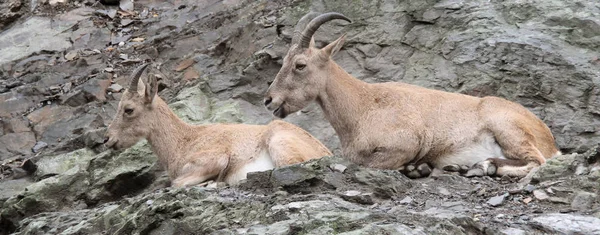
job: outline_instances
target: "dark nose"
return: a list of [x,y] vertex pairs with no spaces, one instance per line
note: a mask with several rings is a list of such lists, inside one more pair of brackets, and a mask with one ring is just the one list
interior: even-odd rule
[[265,97],[264,104],[265,106],[269,105],[272,101],[272,98],[271,97],[267,97],[266,99]]
[[109,141],[109,137],[105,137],[103,143],[105,144]]

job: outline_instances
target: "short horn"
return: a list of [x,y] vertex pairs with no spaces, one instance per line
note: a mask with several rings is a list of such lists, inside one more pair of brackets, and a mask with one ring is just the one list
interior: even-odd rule
[[309,12],[300,19],[297,23],[294,29],[294,31],[292,37],[292,45],[298,44],[302,36],[302,32],[306,25],[307,25],[308,21],[316,17],[322,13],[316,12]]
[[352,21],[343,15],[339,13],[333,12],[329,12],[331,13],[326,13],[319,16],[311,20],[304,30],[302,34],[301,40],[300,43],[300,48],[308,48],[312,37],[318,28],[323,24],[329,21],[337,19],[341,19],[351,23]]
[[145,63],[135,69],[132,74],[130,78],[130,84],[128,89],[131,91],[136,92],[137,90],[137,86],[140,78],[146,68],[148,67],[149,63]]

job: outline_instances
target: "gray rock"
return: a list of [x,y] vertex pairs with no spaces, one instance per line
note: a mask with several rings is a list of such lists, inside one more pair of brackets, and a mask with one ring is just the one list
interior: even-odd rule
[[102,144],[104,143],[104,136],[106,132],[106,128],[100,128],[98,129],[90,130],[86,132],[85,133],[83,138],[85,143],[86,147],[92,148]]
[[48,146],[48,144],[42,141],[38,141],[33,147],[32,150],[35,154],[36,153],[40,151],[44,148]]
[[181,90],[174,100],[169,106],[173,111],[175,113],[186,122],[196,124],[204,121],[211,116],[210,115],[211,104],[208,98],[202,91],[199,86],[194,86]]
[[30,130],[28,120],[21,117],[16,117],[18,118],[13,118],[5,122],[4,121],[3,127],[4,125],[4,131],[7,133],[16,133],[29,132]]
[[597,198],[597,194],[588,192],[581,191],[583,192],[578,192],[573,199],[571,203],[571,208],[575,210],[578,210],[583,211],[591,209],[595,199]]
[[6,158],[17,155],[27,155],[31,153],[31,150],[37,141],[33,132],[23,132],[21,133],[8,133],[0,137],[0,160],[4,160]]
[[409,204],[414,200],[409,196],[407,196],[400,201],[398,202],[401,204]]
[[535,190],[533,191],[533,195],[534,195],[536,199],[541,200],[545,200],[549,199],[549,197],[547,193],[540,189],[541,190]]
[[334,164],[330,166],[331,169],[337,171],[341,173],[345,173],[344,172],[347,168],[347,167],[341,164]]
[[104,121],[99,114],[89,113],[78,115],[69,118],[64,118],[59,120],[52,124],[48,125],[40,137],[38,137],[39,140],[48,143],[49,147],[66,146],[70,149],[76,148],[75,149],[84,147],[85,143],[84,134],[91,130],[97,129],[104,126]]
[[550,231],[557,233],[570,234],[600,234],[600,219],[595,217],[566,214],[551,214],[532,218],[531,223],[544,228]]
[[121,85],[114,83],[116,84],[113,84],[108,87],[108,91],[116,93],[120,92],[123,88]]
[[496,207],[501,205],[503,204],[505,199],[508,195],[509,194],[503,194],[501,195],[495,196],[490,198],[486,203],[489,205]]
[[4,30],[4,28],[12,23],[18,19],[25,13],[27,12],[26,5],[25,1],[19,0],[8,0],[1,3],[0,4],[0,30]]
[[210,77],[208,81],[209,87],[210,87],[212,92],[216,92],[215,93],[224,91],[231,88],[239,85],[241,81],[241,77],[239,75],[233,74],[219,74],[211,76]]
[[522,189],[525,190],[527,192],[532,193],[536,188],[534,185],[528,184]]
[[348,201],[353,202],[360,204],[372,205],[374,202],[373,203],[372,193],[363,193],[359,191],[354,190],[350,190],[341,194],[342,198]]
[[102,102],[106,100],[105,93],[106,95],[107,90],[111,84],[109,79],[100,79],[95,78],[91,79],[82,86],[82,90],[87,101],[100,101]]
[[19,179],[4,181],[0,181],[0,188],[2,188],[2,190],[0,190],[0,205],[9,198],[16,195],[20,193],[28,186],[33,183],[30,179],[24,178]]
[[567,198],[559,197],[554,197],[552,196],[548,198],[548,201],[558,204],[569,204],[570,202]]
[[584,175],[589,173],[589,169],[584,165],[586,164],[581,164],[577,165],[577,166],[575,170],[575,174],[578,175]]
[[[39,17],[33,17],[22,23],[19,27],[13,27],[0,35],[0,47],[4,49],[0,56],[0,65],[26,57],[34,53],[38,53],[42,51],[63,51],[71,46],[68,33],[63,32],[64,29],[70,27],[78,21],[60,21],[52,27],[51,23],[51,19]],[[25,43],[29,46],[25,47],[12,46],[15,45],[20,45]]]
[[379,46],[375,44],[367,44],[365,45],[361,45],[357,47],[360,51],[364,53],[367,57],[374,57],[382,51],[382,48]]
[[513,228],[508,228],[503,230],[502,229],[501,233],[507,235],[526,235],[527,233],[527,232],[521,229]]
[[575,154],[568,154],[554,157],[550,159],[542,166],[537,170],[533,176],[532,181],[538,182],[569,174],[574,171],[574,167],[579,163],[577,162],[583,161],[583,156]]
[[154,178],[151,170],[157,158],[150,152],[147,142],[142,142],[118,155],[112,152],[106,152],[96,155],[91,150],[83,149],[70,153],[53,157],[42,158],[37,162],[38,168],[37,176],[58,174],[30,185],[17,196],[10,197],[0,209],[0,215],[14,223],[25,217],[37,214],[42,212],[55,211],[72,207],[77,204],[84,203],[95,203],[109,201],[141,190],[151,184]]
[[134,9],[134,5],[133,1],[125,0],[120,0],[119,4],[119,8],[124,11],[133,11]]
[[88,162],[95,156],[94,152],[89,149],[82,149],[72,152],[68,153],[54,156],[46,156],[42,157],[35,162],[38,167],[35,174],[40,177],[48,175],[57,175],[62,174],[73,168],[77,166],[82,167],[87,166]]
[[61,97],[62,103],[62,104],[66,104],[72,107],[75,107],[83,105],[87,103],[88,103],[88,101],[83,91],[81,90],[76,90],[72,92]]

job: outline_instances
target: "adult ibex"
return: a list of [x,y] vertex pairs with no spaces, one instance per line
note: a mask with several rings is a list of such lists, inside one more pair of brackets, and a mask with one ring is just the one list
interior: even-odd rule
[[[321,49],[315,48],[312,36],[323,23],[336,19],[352,22],[340,13],[328,13],[317,16],[312,12],[301,19],[295,29],[291,46],[275,79],[267,91],[264,104],[277,117],[284,118],[289,114],[300,110],[313,101],[317,102],[340,138],[343,155],[355,162],[369,167],[393,169],[404,169],[406,173],[415,177],[426,176],[428,170],[419,171],[422,165],[450,169],[467,169],[466,176],[499,175],[522,177],[535,167],[545,163],[546,159],[561,153],[555,145],[554,138],[548,127],[532,113],[520,105],[498,97],[477,97],[428,89],[422,87],[396,82],[370,84],[354,78],[332,60],[332,56],[342,47],[345,35]],[[302,27],[310,18],[313,18],[304,29]]]
[[246,178],[247,172],[262,171],[286,165],[298,163],[332,154],[324,145],[307,132],[298,127],[283,121],[274,121],[266,125],[226,124],[192,125],[186,123],[177,117],[157,94],[157,83],[155,75],[149,74],[149,85],[139,79],[148,64],[144,64],[136,69],[132,74],[129,87],[122,95],[115,118],[109,126],[106,135],[105,142],[106,146],[116,149],[129,148],[143,138],[147,139],[160,162],[166,167],[173,186],[178,187],[198,184],[210,179],[214,179],[232,184]]

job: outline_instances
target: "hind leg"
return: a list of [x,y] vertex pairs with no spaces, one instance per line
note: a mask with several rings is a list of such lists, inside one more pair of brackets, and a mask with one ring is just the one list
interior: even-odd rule
[[501,176],[522,177],[528,174],[531,170],[539,165],[538,163],[521,160],[507,159],[495,158],[491,158],[484,161],[480,162],[476,164],[467,171],[464,175],[468,177],[479,176],[491,176],[496,175]]
[[500,147],[505,158],[491,158],[475,164],[469,170],[465,175],[469,177],[474,176],[495,175],[502,176],[523,177],[527,175],[530,170],[545,163],[545,158],[534,144],[535,138],[529,128],[507,121],[493,123],[490,129]]
[[268,148],[269,154],[275,165],[275,167],[279,167],[289,165],[300,163],[310,160],[333,155],[330,151],[319,142],[311,136],[303,136],[302,133],[288,133],[283,132],[272,135],[268,142]]
[[268,149],[269,155],[272,160],[275,167],[280,167],[300,163],[310,159],[304,155],[308,155],[306,154],[301,147],[293,142],[294,137],[281,136],[277,136],[272,137],[268,143]]

